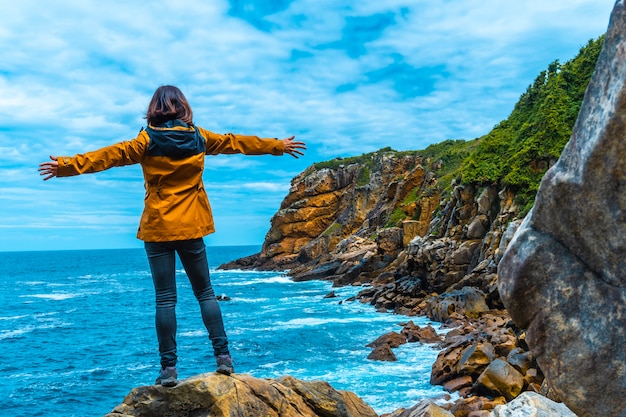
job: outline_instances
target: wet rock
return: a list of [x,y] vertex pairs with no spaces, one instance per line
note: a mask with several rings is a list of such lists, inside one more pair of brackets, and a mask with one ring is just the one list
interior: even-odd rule
[[479,377],[476,383],[478,391],[490,395],[504,396],[509,402],[520,394],[524,385],[524,377],[515,368],[506,362],[500,359],[494,359]]
[[465,376],[457,377],[443,384],[443,388],[447,391],[452,393],[458,391],[463,388],[471,387],[473,383],[472,376]]
[[485,301],[485,294],[477,288],[471,287],[465,287],[459,290],[456,290],[445,293],[431,300],[426,310],[426,315],[434,321],[444,322],[450,317],[452,313],[458,313],[470,317],[477,317],[479,313],[490,310]]
[[442,341],[442,337],[437,334],[435,329],[430,325],[422,328],[411,321],[405,325],[401,333],[406,336],[406,341],[411,343],[415,342],[426,343],[437,343]]
[[383,344],[374,348],[372,352],[368,355],[367,359],[379,361],[386,361],[393,362],[397,361],[397,358],[393,352],[388,344]]
[[512,366],[516,369],[522,374],[526,374],[533,364],[533,358],[531,352],[525,351],[518,347],[511,351],[508,355],[506,361]]
[[457,366],[457,373],[460,375],[471,375],[478,374],[490,364],[495,358],[494,346],[489,343],[479,343],[468,346],[462,350],[460,356]]
[[[450,347],[440,352],[437,357],[431,368],[431,374],[430,383],[434,385],[440,385],[459,376],[460,376],[457,371],[457,366],[461,353],[465,347],[465,344],[459,344],[460,345]],[[464,343],[468,342],[460,342]]]
[[385,345],[391,348],[396,348],[403,344],[407,343],[405,335],[395,332],[390,332],[386,334],[381,336],[374,341],[365,346],[375,348]]
[[454,403],[450,410],[451,413],[456,417],[468,417],[472,414],[486,410],[493,410],[496,406],[505,404],[506,402],[505,397],[496,397],[492,399],[490,398],[479,396],[471,396],[473,397],[462,398]]

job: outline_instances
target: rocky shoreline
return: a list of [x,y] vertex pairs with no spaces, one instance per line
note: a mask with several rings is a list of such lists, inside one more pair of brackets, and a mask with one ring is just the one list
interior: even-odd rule
[[[357,158],[341,159],[309,168],[293,179],[291,188],[274,217],[260,253],[224,265],[220,268],[287,270],[294,280],[331,280],[336,286],[367,285],[355,298],[382,311],[414,316],[423,315],[452,328],[443,338],[410,322],[399,332],[388,333],[372,343],[371,360],[394,360],[393,348],[409,342],[436,343],[442,350],[432,367],[431,382],[459,395],[458,399],[433,412],[400,409],[388,416],[453,415],[457,417],[482,417],[507,414],[502,407],[521,398],[524,403],[543,403],[539,408],[554,409],[553,401],[569,404],[579,415],[626,416],[622,399],[626,393],[626,357],[615,353],[624,340],[624,275],[626,168],[625,134],[626,22],[623,0],[616,2],[605,41],[569,143],[559,160],[533,159],[527,170],[548,169],[529,215],[519,203],[521,191],[505,185],[464,183],[460,178],[452,178],[448,188],[439,185],[455,172],[453,155],[462,154],[464,145],[452,140],[420,153],[402,153],[386,149]],[[612,356],[611,382],[603,381],[596,367]],[[557,415],[574,415],[563,405]],[[505,279],[498,277],[503,258]],[[602,397],[602,390],[613,393],[610,398]],[[599,324],[608,319],[609,328]],[[600,358],[594,348],[604,353]]]
[[[419,152],[396,152],[388,148],[356,158],[339,159],[312,166],[292,180],[291,188],[273,219],[260,253],[219,266],[224,269],[288,270],[293,280],[330,280],[335,286],[364,285],[355,300],[375,306],[380,312],[427,317],[451,329],[442,337],[430,327],[420,328],[411,321],[372,342],[370,360],[395,360],[393,349],[404,343],[429,343],[441,350],[431,372],[431,384],[441,385],[456,398],[438,405],[427,399],[410,408],[396,410],[385,417],[452,416],[456,417],[573,416],[578,416],[626,417],[626,325],[626,216],[626,14],[623,0],[616,3],[606,37],[570,140],[558,161],[539,154],[522,169],[534,175],[545,173],[530,214],[521,203],[529,192],[496,182],[464,183],[456,174],[463,158],[475,144],[451,140]],[[329,386],[316,393],[301,382],[288,381],[298,386],[307,406],[325,404],[327,395],[357,405],[356,411],[343,405],[303,412],[282,412],[284,398],[272,403],[266,414],[257,414],[252,406],[245,415],[297,416],[349,416],[370,415],[366,405],[352,394],[334,394]],[[242,379],[257,397],[266,398],[271,391],[292,392],[277,386],[283,383]],[[154,415],[125,413],[138,403],[162,404],[162,391],[151,400],[131,392],[116,415]],[[195,415],[231,415],[228,406],[223,414],[194,411]],[[579,65],[589,65],[583,52]],[[295,398],[289,404],[300,404],[304,400]],[[531,126],[537,120],[526,120],[524,126]],[[527,149],[539,147],[535,141]]]
[[[550,391],[525,339],[525,332],[514,324],[500,300],[497,287],[497,265],[507,245],[521,221],[517,216],[519,212],[512,191],[490,187],[480,188],[457,184],[450,200],[442,200],[438,215],[418,220],[403,221],[400,227],[376,228],[376,234],[360,230],[341,240],[331,250],[332,234],[323,232],[303,246],[296,255],[266,256],[277,248],[267,241],[259,255],[238,260],[220,268],[290,269],[288,274],[296,281],[316,279],[332,280],[335,286],[367,285],[355,298],[360,302],[373,304],[378,311],[413,316],[424,315],[453,329],[443,337],[438,336],[432,328],[420,329],[409,321],[400,332],[384,335],[372,344],[371,360],[394,360],[393,348],[410,342],[433,343],[442,350],[432,367],[431,382],[460,397],[445,406],[453,415],[479,417],[478,412],[490,412],[527,391],[548,395]],[[267,235],[278,234],[276,228],[284,225],[286,217],[299,218],[298,214],[311,208],[302,201],[321,200],[326,196],[316,187],[302,187],[304,180],[296,181],[288,198],[302,205],[300,209],[281,210],[272,221],[273,228]],[[346,178],[354,166],[338,171],[327,170],[316,173],[314,184],[334,184]],[[381,165],[398,166],[389,155],[380,155]],[[371,218],[371,213],[360,215],[352,204],[346,210],[355,212],[353,217]],[[372,188],[352,191],[352,195],[362,193],[383,194]],[[425,235],[411,234],[428,224]],[[292,223],[287,229],[297,235],[296,225]],[[434,228],[443,230],[440,237],[431,232]],[[373,209],[380,210],[384,203],[376,202]],[[407,178],[417,177],[414,173],[408,173]],[[298,195],[293,190],[300,190],[304,195]],[[276,240],[281,244],[288,238]],[[315,222],[311,218],[302,223]]]
[[[523,391],[546,392],[542,387],[543,377],[524,340],[524,332],[515,326],[504,308],[497,289],[497,264],[521,220],[513,191],[457,184],[448,200],[434,196],[420,200],[423,206],[438,206],[438,210],[422,211],[419,220],[403,220],[397,226],[385,227],[371,226],[376,215],[389,212],[412,187],[424,188],[435,179],[435,172],[424,171],[420,159],[404,157],[400,162],[392,154],[381,153],[373,157],[381,172],[372,172],[381,179],[405,177],[394,186],[395,194],[388,192],[389,183],[383,180],[373,181],[362,187],[356,185],[356,166],[313,172],[296,178],[283,207],[272,220],[272,226],[261,253],[219,267],[223,268],[289,269],[289,275],[296,281],[320,279],[333,281],[335,286],[366,285],[356,298],[361,302],[373,304],[378,311],[413,316],[424,315],[453,329],[443,338],[433,334],[432,329],[419,329],[410,322],[399,333],[387,335],[373,344],[372,360],[393,360],[393,348],[408,342],[436,343],[442,351],[433,367],[431,382],[459,395],[459,399],[448,405],[454,415],[465,416],[474,411],[488,411],[515,398]],[[296,241],[296,235],[301,242],[307,241],[296,254],[282,251]],[[353,219],[361,223],[334,227],[338,219]],[[332,213],[325,223],[318,217],[305,217],[311,213]],[[326,224],[326,229],[312,234],[310,224]],[[333,211],[320,205],[320,201],[332,202]],[[302,227],[315,237],[303,239]],[[412,171],[404,172],[398,167],[412,167]],[[340,230],[351,230],[346,238]],[[358,204],[368,200],[370,206]]]

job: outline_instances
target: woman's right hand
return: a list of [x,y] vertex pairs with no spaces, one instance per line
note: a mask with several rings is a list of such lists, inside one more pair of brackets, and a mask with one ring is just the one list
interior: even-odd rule
[[304,142],[294,140],[295,136],[290,137],[282,140],[284,144],[284,152],[292,156],[297,159],[300,155],[301,156],[305,154],[300,150],[306,150],[306,146]]
[[45,181],[49,179],[57,176],[58,168],[58,157],[50,155],[51,162],[44,162],[40,164],[38,170],[41,176],[46,176],[42,179]]

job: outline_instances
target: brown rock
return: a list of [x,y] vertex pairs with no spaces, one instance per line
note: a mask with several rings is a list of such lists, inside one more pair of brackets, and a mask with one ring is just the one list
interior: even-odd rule
[[506,362],[500,359],[495,359],[483,372],[476,381],[476,389],[481,392],[491,395],[503,395],[509,402],[520,394],[524,385],[524,378],[517,370]]
[[458,265],[469,265],[471,262],[475,252],[480,245],[480,240],[472,240],[470,241],[464,241],[450,256],[448,260],[451,264]]
[[476,375],[481,373],[495,358],[494,347],[489,343],[476,343],[478,344],[473,344],[467,347],[461,352],[458,363],[456,366],[457,373],[460,375]]
[[379,253],[384,254],[391,254],[396,255],[403,247],[403,232],[401,228],[395,227],[385,228],[380,230],[377,237],[376,241]]
[[333,389],[329,384],[320,381],[304,382],[291,377],[284,377],[276,380],[255,378],[249,375],[237,374],[229,377],[215,373],[209,373],[196,376],[179,382],[177,386],[170,388],[155,385],[135,388],[126,397],[123,402],[104,417],[129,417],[133,416],[152,417],[204,416],[219,417],[244,416],[285,417],[341,417],[345,416],[356,417],[366,416],[377,417],[376,412],[353,393]]
[[367,359],[381,361],[397,361],[397,358],[393,352],[388,344],[383,344],[374,348],[372,352],[368,355]]
[[492,410],[497,406],[507,403],[504,397],[498,397],[491,399],[480,396],[472,396],[474,397],[463,398],[456,401],[450,410],[455,417],[469,417],[470,413],[486,410]]
[[448,348],[440,352],[437,357],[431,368],[431,374],[430,383],[434,385],[440,385],[447,381],[457,377],[459,375],[456,370],[461,353],[467,344],[462,344]]
[[376,348],[383,345],[386,345],[392,348],[396,348],[403,344],[407,343],[405,335],[395,332],[390,332],[386,334],[379,337],[374,341],[365,346]]
[[444,390],[452,393],[457,391],[465,387],[471,387],[473,383],[472,376],[462,376],[453,379],[444,383],[443,386]]
[[491,417],[492,415],[490,411],[485,410],[482,410],[478,411],[471,411],[468,415],[468,417]]
[[442,338],[436,332],[436,331],[430,324],[423,328],[416,325],[411,321],[403,328],[402,332],[406,337],[406,341],[412,343],[412,342],[431,343],[437,343],[442,341]]
[[[540,387],[543,382],[544,378],[538,369],[534,368],[530,368],[525,372],[524,377],[525,383],[530,387],[528,388],[540,393]],[[530,386],[534,386],[531,389]],[[535,386],[537,389],[534,388]]]
[[506,357],[513,351],[518,348],[518,345],[516,336],[512,334],[502,334],[497,342],[492,340],[492,343],[494,343],[495,349],[497,355]]
[[432,299],[427,308],[427,314],[429,318],[436,321],[445,322],[454,312],[470,317],[476,317],[481,313],[489,310],[485,300],[485,294],[477,288],[473,287],[465,287],[461,289],[450,291]]
[[523,351],[521,348],[517,348],[512,351],[508,354],[506,361],[516,369],[522,374],[526,374],[526,373],[533,364],[533,360],[532,353],[527,351]]
[[468,226],[466,234],[468,239],[482,239],[486,234],[488,229],[489,223],[489,218],[485,215],[479,215],[474,217]]

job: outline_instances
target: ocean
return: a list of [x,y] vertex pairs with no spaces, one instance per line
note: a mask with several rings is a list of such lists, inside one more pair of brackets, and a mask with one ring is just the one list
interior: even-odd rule
[[[160,368],[154,323],[153,288],[144,249],[0,252],[0,397],[4,398],[2,408],[13,417],[100,416],[111,411],[133,387],[153,384]],[[335,388],[355,392],[380,414],[412,405],[424,398],[437,398],[444,393],[441,387],[429,385],[430,371],[439,351],[430,346],[417,343],[406,344],[394,350],[398,362],[379,362],[366,359],[371,350],[366,345],[385,333],[402,330],[399,324],[411,320],[421,326],[431,324],[438,330],[438,325],[423,317],[412,317],[376,312],[372,306],[347,299],[357,294],[363,287],[332,288],[332,283],[323,281],[293,282],[283,273],[271,272],[214,270],[222,263],[257,252],[259,247],[207,247],[215,293],[231,299],[220,303],[236,371],[262,378],[276,378],[287,374],[303,380],[325,380]],[[198,306],[180,263],[178,270],[178,366],[180,379],[215,370],[212,349],[201,320]],[[337,298],[324,298],[332,290]]]

